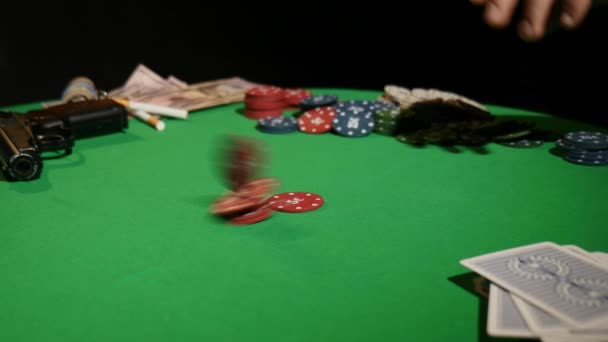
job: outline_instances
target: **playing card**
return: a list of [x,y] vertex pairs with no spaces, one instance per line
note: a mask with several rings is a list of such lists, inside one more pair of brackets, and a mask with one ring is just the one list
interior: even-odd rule
[[583,257],[551,242],[545,242],[501,251],[467,259],[461,260],[461,264],[485,277],[490,281],[570,325],[577,328],[587,328],[608,323],[608,268],[598,263],[587,260]]
[[536,338],[536,336],[529,328],[515,305],[508,292],[491,283],[489,293],[489,298],[487,324],[487,331],[488,335],[498,337]]
[[[562,333],[567,333],[569,329],[558,319],[533,305],[526,302],[517,296],[512,294],[510,294],[515,305],[523,317],[530,329],[539,335],[544,335]],[[584,258],[592,260],[592,255],[585,250],[575,245],[564,245],[562,247],[579,255]]]

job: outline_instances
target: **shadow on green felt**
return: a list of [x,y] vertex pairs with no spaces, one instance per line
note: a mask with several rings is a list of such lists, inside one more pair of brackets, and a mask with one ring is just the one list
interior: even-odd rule
[[449,277],[447,280],[468,292],[478,298],[478,308],[479,312],[478,319],[478,342],[498,342],[500,341],[509,342],[537,341],[528,339],[524,340],[515,338],[514,339],[506,338],[495,338],[488,335],[486,329],[487,325],[488,305],[488,300],[489,282],[484,278],[473,272],[465,273]]

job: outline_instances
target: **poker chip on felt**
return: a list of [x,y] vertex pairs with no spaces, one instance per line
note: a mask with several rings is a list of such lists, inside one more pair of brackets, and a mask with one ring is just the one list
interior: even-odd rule
[[245,109],[245,114],[248,118],[256,120],[267,118],[278,117],[282,116],[284,111],[284,107],[279,109],[265,110],[261,110]]
[[250,89],[246,91],[246,98],[255,98],[260,99],[262,98],[269,101],[272,100],[278,101],[282,101],[284,96],[284,91],[282,88],[275,86],[257,86]]
[[562,141],[568,143],[576,147],[587,149],[608,149],[608,134],[603,133],[599,132],[577,131],[578,132],[571,132],[564,135]]
[[541,146],[545,143],[544,142],[543,140],[535,140],[521,139],[523,140],[509,141],[503,141],[497,142],[498,144],[509,147],[518,148],[532,148]]
[[332,129],[332,120],[337,114],[334,108],[327,106],[323,107],[318,107],[314,109],[309,110],[300,115],[298,119],[298,124],[300,131],[307,133],[314,134],[318,134],[327,132]]
[[266,118],[258,120],[258,129],[263,132],[268,133],[276,134],[289,133],[297,131],[298,127],[298,120],[292,117],[284,116],[279,116],[277,117]]
[[378,119],[387,119],[396,120],[396,119],[400,114],[400,110],[397,108],[387,108],[385,109],[381,109],[375,112],[375,118]]
[[319,195],[313,193],[301,192],[287,192],[271,196],[267,201],[271,209],[278,211],[292,213],[306,212],[318,209],[324,204],[324,199]]
[[265,220],[271,217],[274,211],[267,205],[262,206],[238,216],[231,217],[228,221],[230,224],[239,225],[247,225],[257,223]]
[[579,156],[575,156],[567,154],[566,154],[562,156],[562,158],[567,161],[575,164],[589,166],[608,166],[608,159],[604,158],[599,158]]
[[374,128],[374,124],[373,113],[366,109],[361,110],[361,107],[350,107],[346,109],[337,109],[337,116],[333,119],[332,124],[334,131],[340,135],[350,137],[362,137],[370,135]]
[[284,101],[287,105],[296,107],[300,105],[300,101],[304,99],[308,98],[312,96],[312,94],[309,90],[303,89],[285,89],[284,92]]
[[301,100],[299,104],[301,108],[306,110],[324,106],[330,106],[334,104],[338,101],[338,97],[336,95],[328,94],[326,95],[319,95],[306,98]]
[[252,98],[246,98],[244,101],[247,109],[258,110],[267,110],[282,109],[288,106],[286,104],[283,100],[273,100],[271,101]]

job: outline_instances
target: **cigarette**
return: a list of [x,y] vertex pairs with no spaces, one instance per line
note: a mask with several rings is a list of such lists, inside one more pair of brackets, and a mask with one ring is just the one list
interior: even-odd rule
[[146,112],[142,110],[133,110],[132,109],[131,114],[141,120],[149,124],[159,131],[163,131],[165,128],[165,123],[157,117],[153,116]]
[[175,118],[186,119],[188,115],[188,111],[180,109],[140,102],[130,101],[123,99],[113,98],[113,100],[119,103],[124,106],[129,108],[133,110],[141,110],[146,112],[155,114],[163,116],[173,117]]

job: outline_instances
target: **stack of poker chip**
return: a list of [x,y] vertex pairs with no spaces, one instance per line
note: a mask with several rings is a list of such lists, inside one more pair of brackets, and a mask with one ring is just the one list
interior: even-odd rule
[[286,105],[292,108],[296,108],[300,106],[300,102],[304,99],[311,97],[312,93],[308,90],[304,89],[284,89],[284,101]]
[[380,134],[392,136],[396,129],[398,120],[401,110],[395,107],[391,108],[386,108],[379,110],[375,113],[374,120],[374,131]]
[[567,133],[560,139],[555,142],[561,153],[562,158],[567,161],[576,164],[590,166],[608,166],[608,134],[599,132],[578,131]]
[[251,88],[246,92],[245,99],[245,115],[251,119],[257,120],[274,117],[280,117],[286,109],[298,106],[301,100],[311,96],[310,90],[302,89],[284,89],[280,87],[269,85],[271,86],[260,86]]
[[337,114],[333,121],[333,130],[340,135],[350,137],[362,137],[370,135],[374,131],[377,120],[377,114],[386,110],[395,109],[393,105],[378,101],[354,100],[340,102],[334,106],[336,110]]
[[253,87],[246,92],[245,101],[245,114],[248,118],[256,120],[271,117],[277,117],[282,115],[287,106],[284,101],[284,91],[282,88],[274,86],[260,86],[258,87]]

